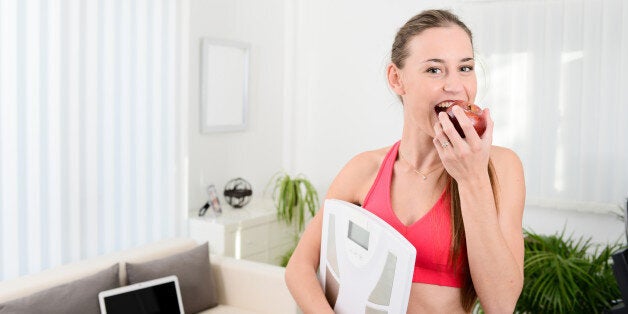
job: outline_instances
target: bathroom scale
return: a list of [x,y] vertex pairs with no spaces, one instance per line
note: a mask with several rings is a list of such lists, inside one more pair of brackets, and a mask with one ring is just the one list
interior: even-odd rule
[[318,276],[328,302],[336,313],[406,313],[412,281],[416,252],[414,246],[390,225],[366,209],[345,201],[329,199],[325,201],[322,230],[320,260]]

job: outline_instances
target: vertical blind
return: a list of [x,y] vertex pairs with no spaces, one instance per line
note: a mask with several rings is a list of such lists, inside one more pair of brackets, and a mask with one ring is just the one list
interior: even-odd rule
[[176,80],[178,63],[177,0],[1,0],[0,8],[0,281],[64,263],[142,244],[179,234],[176,191],[177,89]]
[[477,58],[488,75],[486,80],[479,79],[483,96],[477,97],[480,104],[490,107],[495,121],[494,142],[514,149],[520,156],[524,165],[529,203],[579,209],[614,208],[625,203],[628,192],[628,3],[623,0],[532,0],[528,1],[502,0],[463,3],[459,8],[460,14],[474,32]]

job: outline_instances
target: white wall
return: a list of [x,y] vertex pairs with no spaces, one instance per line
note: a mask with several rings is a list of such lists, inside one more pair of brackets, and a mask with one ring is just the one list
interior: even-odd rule
[[523,223],[524,227],[537,233],[546,234],[553,234],[564,230],[566,235],[572,235],[576,238],[583,237],[587,238],[592,236],[595,243],[614,243],[617,241],[626,242],[626,237],[624,231],[624,224],[618,217],[612,214],[602,213],[587,211],[579,211],[572,209],[565,209],[553,208],[529,204],[525,207]]
[[[259,195],[272,175],[281,169],[282,141],[283,132],[282,119],[283,93],[283,35],[284,27],[283,0],[256,1],[252,0],[190,0],[189,35],[189,118],[188,122],[189,140],[189,207],[193,209],[200,207],[207,199],[206,188],[208,184],[214,183],[221,194],[227,180],[237,177],[243,177],[251,183],[255,194]],[[201,134],[199,130],[199,115],[200,101],[199,80],[200,42],[201,37],[209,37],[250,43],[249,120],[247,129],[241,132]]]

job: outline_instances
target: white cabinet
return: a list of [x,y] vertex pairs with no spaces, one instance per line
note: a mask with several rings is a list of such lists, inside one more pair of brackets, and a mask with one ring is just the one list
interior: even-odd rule
[[188,221],[189,225],[189,236],[200,242],[208,241],[211,254],[222,255],[278,265],[281,257],[294,243],[295,229],[282,222],[277,222],[275,209],[271,200],[254,200],[243,209],[232,209],[228,205],[224,206],[222,214],[216,217],[211,217],[211,208],[204,217],[198,217],[196,212],[190,212]]

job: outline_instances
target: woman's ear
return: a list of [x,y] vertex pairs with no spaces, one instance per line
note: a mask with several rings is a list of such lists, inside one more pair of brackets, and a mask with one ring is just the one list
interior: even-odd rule
[[393,91],[400,96],[405,94],[405,90],[403,85],[403,81],[401,76],[401,72],[399,68],[394,64],[390,63],[387,68],[387,77],[389,85]]

